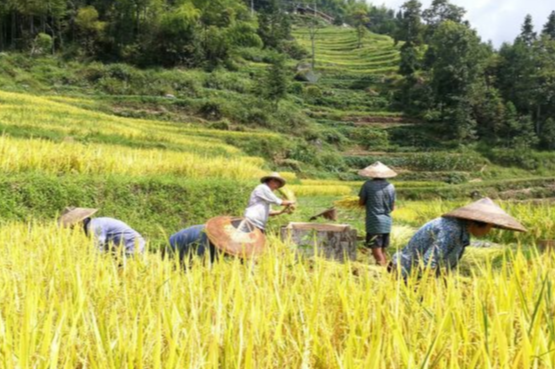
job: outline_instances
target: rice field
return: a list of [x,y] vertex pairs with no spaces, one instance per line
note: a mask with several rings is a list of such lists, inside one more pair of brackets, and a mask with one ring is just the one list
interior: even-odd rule
[[98,174],[151,175],[172,175],[199,178],[255,179],[263,173],[264,159],[246,156],[240,149],[223,142],[229,136],[271,138],[273,134],[251,134],[211,130],[165,122],[125,119],[78,108],[43,98],[20,94],[0,92],[0,125],[4,133],[0,138],[0,169],[7,173],[34,171],[61,174]]
[[[128,260],[99,253],[81,231],[61,230],[54,223],[55,211],[49,219],[36,220],[27,208],[17,209],[34,221],[0,222],[0,368],[425,368],[555,368],[555,286],[555,254],[535,248],[538,241],[555,238],[555,214],[549,204],[500,203],[531,230],[528,234],[495,231],[486,241],[496,244],[491,248],[468,248],[458,271],[438,279],[429,274],[403,282],[372,263],[366,250],[360,249],[357,261],[340,264],[320,259],[299,259],[293,247],[280,241],[274,232],[281,222],[302,221],[338,201],[339,222],[352,224],[363,236],[364,215],[354,196],[363,182],[298,179],[295,173],[282,172],[299,203],[296,212],[274,221],[268,236],[268,252],[259,259],[245,262],[225,257],[212,265],[197,259],[184,270],[174,260],[164,259],[156,249],[160,240],[149,240],[150,252]],[[248,139],[273,140],[278,134],[218,131],[185,124],[121,118],[68,105],[80,99],[60,97],[49,98],[0,92],[0,172],[6,177],[27,173],[55,175],[56,180],[71,176],[112,174],[139,178],[148,176],[243,181],[256,185],[261,174],[269,169],[263,159],[247,155],[228,141]],[[320,50],[325,68],[350,68],[353,73],[371,69],[379,73],[388,68],[387,61],[398,56],[387,38],[371,35],[360,51],[354,51],[351,30],[342,30],[335,36],[331,30]],[[404,246],[418,227],[464,202],[399,200],[395,211],[391,253]],[[163,185],[155,186],[147,201],[154,213],[143,213],[140,204],[126,212],[131,224],[153,223],[165,236],[180,228],[180,213],[165,228],[155,223],[168,214],[155,209],[166,209],[176,201]],[[182,212],[203,211],[221,197],[197,190],[198,201]],[[434,188],[446,185],[438,182],[393,182],[399,188]],[[39,185],[30,197],[56,196]],[[117,195],[134,197],[133,189]],[[345,50],[353,51],[342,61]]]
[[526,255],[518,249],[505,252],[500,267],[492,263],[492,250],[473,250],[463,260],[460,273],[439,280],[426,275],[419,281],[411,280],[406,284],[378,268],[358,263],[337,264],[323,260],[299,261],[287,246],[272,237],[270,251],[256,262],[242,263],[228,258],[210,267],[198,263],[183,273],[172,261],[153,254],[120,263],[108,255],[99,254],[81,233],[60,230],[52,224],[33,223],[29,224],[5,224],[0,229],[0,284],[3,296],[0,306],[0,366],[7,368],[123,368],[175,368],[192,367],[215,368],[370,368],[415,367],[458,368],[547,368],[555,366],[554,286],[555,255],[551,253]]

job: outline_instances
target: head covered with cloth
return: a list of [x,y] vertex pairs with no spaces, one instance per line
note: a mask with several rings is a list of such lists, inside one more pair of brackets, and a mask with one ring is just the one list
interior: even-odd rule
[[61,227],[72,228],[78,225],[82,227],[86,235],[93,238],[97,247],[103,251],[107,251],[116,247],[123,247],[126,256],[131,256],[136,253],[140,253],[144,252],[145,246],[145,241],[140,234],[125,223],[119,220],[105,217],[101,218],[92,218],[92,216],[98,212],[98,209],[73,207],[66,207],[59,218],[58,223]]
[[438,271],[443,267],[447,270],[454,269],[457,265],[470,241],[471,236],[481,237],[486,235],[493,228],[522,232],[526,232],[526,228],[503,210],[489,198],[485,198],[447,213],[442,216],[427,223],[413,236],[406,247],[394,255],[390,269],[399,269],[404,277],[409,276],[414,266],[429,267]]

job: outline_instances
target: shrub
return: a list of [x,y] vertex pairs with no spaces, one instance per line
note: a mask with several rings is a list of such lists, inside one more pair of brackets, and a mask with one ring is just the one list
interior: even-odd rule
[[39,33],[35,38],[33,42],[31,53],[34,56],[47,54],[52,51],[53,44],[53,40],[51,36],[47,34],[43,33]]

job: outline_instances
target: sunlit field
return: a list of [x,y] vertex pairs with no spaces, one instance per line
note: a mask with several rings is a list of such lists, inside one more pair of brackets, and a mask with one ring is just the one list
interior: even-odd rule
[[[156,252],[130,260],[120,260],[97,252],[82,234],[58,229],[54,224],[33,223],[29,224],[5,224],[0,230],[0,284],[3,296],[0,306],[0,361],[5,368],[89,367],[94,368],[172,368],[195,367],[226,368],[297,368],[302,367],[353,368],[432,367],[446,368],[525,367],[552,367],[555,363],[553,314],[555,306],[553,284],[555,258],[552,253],[541,253],[524,245],[490,249],[470,249],[463,259],[460,271],[440,279],[424,274],[420,280],[412,278],[405,283],[377,267],[360,262],[339,264],[320,259],[304,260],[296,258],[290,247],[271,237],[268,253],[256,261],[242,263],[238,260],[224,259],[210,267],[198,259],[184,271],[172,260],[165,260]],[[394,233],[394,237],[408,237],[407,232]]]
[[[296,253],[295,247],[277,239],[278,227],[290,221],[303,221],[335,205],[341,222],[350,224],[364,237],[364,214],[355,195],[363,182],[298,178],[294,172],[283,172],[299,202],[295,213],[276,218],[270,223],[267,252],[259,259],[246,261],[223,257],[213,265],[197,258],[184,267],[161,253],[169,235],[203,216],[240,215],[250,190],[270,168],[265,159],[245,153],[240,143],[249,139],[262,146],[277,137],[272,134],[224,131],[183,124],[121,118],[68,105],[73,100],[60,97],[54,102],[46,98],[0,92],[0,165],[6,197],[0,204],[6,212],[0,226],[0,368],[417,368],[550,368],[555,366],[554,253],[541,247],[542,241],[555,239],[555,215],[549,203],[498,202],[531,231],[527,235],[495,230],[487,239],[468,248],[457,271],[440,277],[426,273],[403,280],[375,265],[361,241],[356,261],[341,264],[317,258],[307,260]],[[103,216],[122,216],[148,239],[148,253],[125,260],[98,252],[80,229],[73,231],[58,228],[54,222],[59,211],[66,205],[98,206]],[[429,220],[470,201],[409,201],[400,197],[396,205],[390,254],[406,245],[413,233]],[[399,189],[413,188],[440,189],[447,184],[429,181],[393,181]],[[84,186],[90,181],[103,190]]]

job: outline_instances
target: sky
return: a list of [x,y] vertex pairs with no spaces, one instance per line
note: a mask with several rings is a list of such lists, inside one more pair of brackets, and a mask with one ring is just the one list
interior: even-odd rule
[[[484,41],[491,40],[495,46],[500,46],[504,41],[512,42],[519,33],[526,14],[531,14],[535,24],[537,32],[541,32],[551,11],[555,10],[555,0],[451,0],[452,3],[464,7],[467,11],[467,18],[470,22],[473,28],[477,29],[480,35]],[[367,0],[367,2],[377,5],[385,4],[388,7],[397,9],[407,0]],[[425,10],[430,4],[432,0],[421,0]]]

